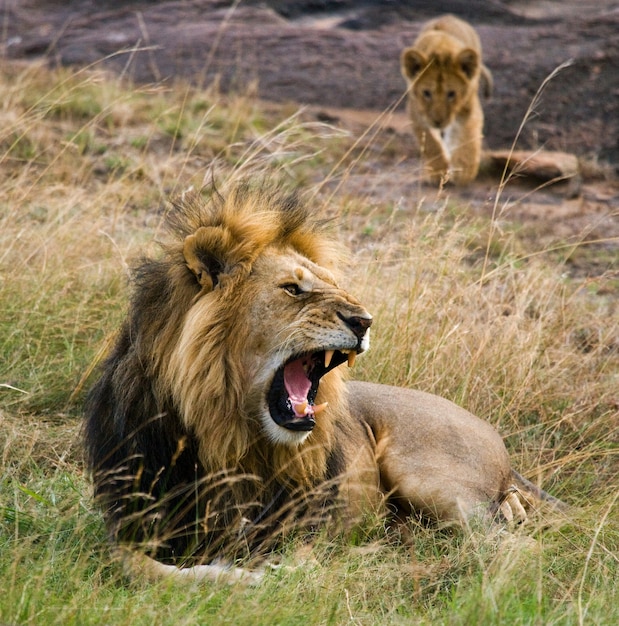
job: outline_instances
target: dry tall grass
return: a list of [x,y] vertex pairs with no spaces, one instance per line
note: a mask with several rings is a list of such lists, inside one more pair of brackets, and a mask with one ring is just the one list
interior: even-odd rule
[[[571,280],[555,255],[541,254],[513,229],[469,216],[446,197],[434,203],[412,200],[404,210],[375,203],[351,177],[371,156],[353,146],[354,139],[326,125],[313,123],[292,108],[266,108],[249,95],[229,97],[184,86],[135,88],[96,72],[53,71],[30,65],[4,67],[0,79],[3,100],[0,112],[0,560],[0,621],[8,623],[203,623],[213,620],[241,623],[613,623],[617,620],[619,529],[617,507],[619,464],[619,315],[615,276],[606,275],[593,282]],[[418,387],[450,398],[495,424],[506,438],[516,468],[577,507],[571,521],[549,530],[529,528],[530,541],[488,542],[480,536],[458,537],[411,522],[409,539],[398,545],[379,522],[360,532],[359,546],[319,540],[316,562],[291,572],[277,571],[259,589],[185,589],[126,582],[108,553],[100,517],[91,505],[87,478],[83,474],[78,439],[81,400],[88,373],[104,352],[125,308],[127,263],[157,237],[167,197],[210,180],[266,173],[291,186],[300,184],[352,249],[350,287],[376,316],[372,350],[358,363],[357,376],[381,382]]]

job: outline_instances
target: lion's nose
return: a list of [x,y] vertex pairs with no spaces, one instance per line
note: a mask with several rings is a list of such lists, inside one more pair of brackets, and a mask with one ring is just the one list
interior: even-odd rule
[[366,332],[371,325],[373,321],[372,317],[367,318],[365,317],[355,316],[347,317],[339,313],[338,315],[347,325],[353,332],[357,338],[361,340],[365,336]]

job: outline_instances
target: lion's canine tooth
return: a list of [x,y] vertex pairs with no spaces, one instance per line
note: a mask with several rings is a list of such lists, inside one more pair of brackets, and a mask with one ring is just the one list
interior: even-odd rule
[[306,410],[308,406],[308,402],[303,402],[293,406],[295,412],[298,416],[302,416],[306,414]]
[[331,362],[332,358],[334,354],[334,350],[327,350],[325,351],[324,364],[325,368],[328,368]]
[[313,406],[313,410],[315,416],[316,415],[321,412],[328,406],[328,402],[324,402],[326,403],[321,403],[323,404]]
[[356,352],[351,350],[348,354],[348,367],[351,368],[353,367],[356,359]]

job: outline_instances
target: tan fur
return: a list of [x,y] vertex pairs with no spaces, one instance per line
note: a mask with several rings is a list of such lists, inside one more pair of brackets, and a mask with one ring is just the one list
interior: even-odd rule
[[401,52],[401,71],[408,85],[407,107],[423,160],[425,176],[433,182],[451,182],[462,184],[472,181],[477,175],[479,169],[484,117],[478,93],[481,81],[485,95],[489,96],[492,88],[492,78],[488,69],[483,65],[481,45],[478,35],[468,23],[451,15],[446,15],[426,24],[412,46]]
[[[90,398],[86,437],[97,496],[104,506],[109,529],[120,544],[142,541],[164,563],[122,548],[123,559],[135,574],[148,577],[169,576],[255,582],[255,577],[228,565],[242,543],[252,553],[264,549],[258,535],[264,531],[276,535],[294,521],[295,506],[309,507],[300,524],[337,509],[336,518],[350,525],[367,511],[387,513],[386,502],[406,515],[417,512],[441,522],[465,524],[474,516],[522,519],[524,502],[550,498],[513,472],[502,439],[490,425],[444,399],[422,392],[374,384],[345,382],[345,363],[323,374],[309,408],[316,424],[297,431],[294,425],[305,424],[304,414],[290,415],[282,396],[295,404],[277,376],[302,355],[311,355],[310,371],[319,368],[329,349],[339,364],[368,348],[371,316],[356,299],[339,286],[340,247],[323,232],[321,225],[279,192],[244,187],[206,204],[196,197],[179,206],[171,218],[175,239],[165,248],[163,260],[141,265],[139,285],[125,330]],[[187,528],[187,517],[175,526],[166,505],[167,492],[154,489],[168,470],[179,471],[164,487],[169,490],[188,485],[189,500],[179,500],[172,508],[203,511],[189,535],[204,533],[207,544],[219,546],[214,554],[205,552],[207,562],[178,572],[171,563],[184,561],[180,550],[196,549],[189,540],[175,548],[168,538]],[[167,447],[172,451],[167,462],[159,449]],[[120,472],[129,480],[108,480]],[[135,407],[151,407],[136,416]]]

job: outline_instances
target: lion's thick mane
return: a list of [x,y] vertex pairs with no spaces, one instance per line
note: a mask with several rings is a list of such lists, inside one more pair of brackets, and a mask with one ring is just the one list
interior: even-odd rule
[[[255,400],[247,394],[246,380],[249,374],[242,357],[253,331],[247,308],[252,298],[250,280],[254,263],[262,255],[288,249],[335,274],[341,262],[336,244],[325,235],[324,227],[295,197],[269,187],[242,185],[223,197],[214,192],[207,203],[195,194],[176,204],[167,221],[170,237],[160,258],[142,258],[133,271],[133,293],[128,314],[113,350],[102,367],[102,375],[88,396],[85,434],[88,462],[94,474],[95,494],[104,507],[108,528],[116,541],[144,542],[160,560],[218,553],[250,518],[254,526],[238,543],[261,542],[295,500],[305,497],[312,487],[334,478],[342,471],[342,459],[334,433],[335,424],[346,431],[348,416],[343,384],[338,368],[328,372],[320,386],[321,401],[329,400],[329,418],[319,420],[308,444],[293,446],[274,445],[264,433],[252,408]],[[321,493],[321,508],[328,504],[334,493]],[[273,332],[277,331],[277,319],[273,319]]]

